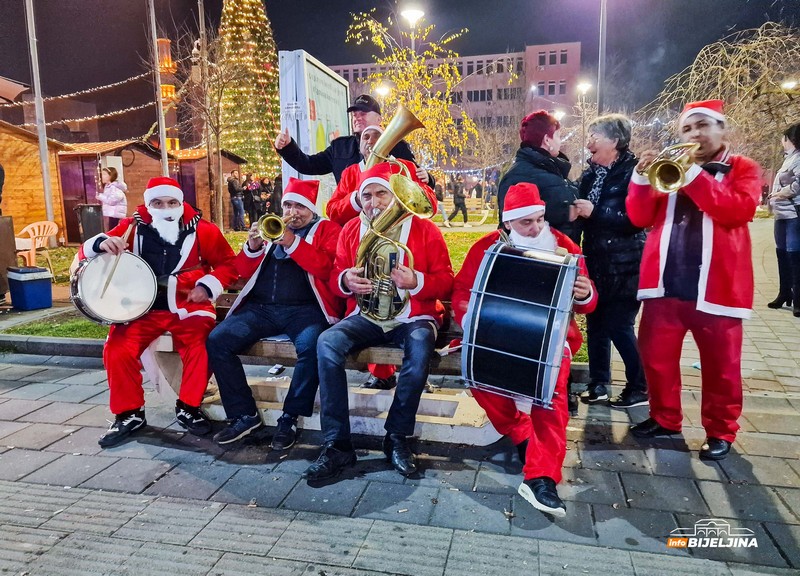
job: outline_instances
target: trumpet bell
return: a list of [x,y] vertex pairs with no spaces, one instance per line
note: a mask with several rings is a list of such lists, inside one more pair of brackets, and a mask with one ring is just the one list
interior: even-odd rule
[[366,168],[368,169],[381,162],[387,160],[391,150],[406,136],[415,130],[425,127],[419,119],[409,110],[403,106],[399,106],[395,115],[389,123],[383,133],[372,148],[372,152],[365,162]]
[[261,238],[265,241],[276,241],[283,237],[286,226],[282,218],[273,214],[267,214],[259,218],[258,223],[258,231]]
[[392,174],[389,179],[390,186],[396,200],[401,203],[406,212],[412,213],[420,218],[427,219],[431,218],[433,214],[433,207],[431,202],[417,183],[407,176],[400,174]]

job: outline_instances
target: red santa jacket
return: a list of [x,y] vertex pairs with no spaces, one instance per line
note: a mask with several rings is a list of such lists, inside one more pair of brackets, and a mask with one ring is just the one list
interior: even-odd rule
[[[182,319],[193,316],[205,316],[217,318],[212,302],[192,303],[186,301],[186,297],[191,290],[199,284],[206,286],[211,292],[213,301],[238,278],[234,265],[235,254],[217,226],[201,218],[201,214],[188,204],[184,203],[184,212],[182,219],[184,226],[193,230],[185,237],[180,249],[181,259],[173,271],[181,273],[169,275],[167,289],[167,298],[170,311],[176,314]],[[96,239],[111,236],[122,237],[133,222],[134,230],[128,239],[128,250],[139,256],[141,244],[138,228],[139,223],[150,224],[153,218],[142,204],[137,208],[132,217],[123,219],[109,232],[100,234],[85,241],[79,253],[79,258],[92,258],[98,255],[93,249]]]
[[[452,307],[456,321],[463,326],[462,321],[467,311],[470,297],[470,291],[473,287],[485,252],[500,239],[500,230],[491,232],[477,241],[470,249],[461,268],[455,279],[452,297]],[[570,322],[567,337],[567,345],[573,356],[578,350],[582,342],[582,336],[574,317]],[[595,309],[598,299],[593,282],[590,295],[583,301],[574,303],[573,310],[578,313],[584,314],[591,313]],[[582,255],[581,249],[568,237],[559,231],[550,228],[556,239],[557,246],[564,248],[571,254]],[[588,272],[583,257],[579,261],[579,274],[588,277]]]
[[[408,291],[409,301],[396,319],[402,323],[423,319],[432,319],[440,326],[443,320],[444,308],[440,301],[450,297],[453,284],[453,272],[447,247],[443,237],[437,226],[428,220],[411,215],[402,222],[399,242],[407,245],[414,258],[414,268],[417,278],[417,288]],[[347,315],[358,313],[356,298],[352,293],[343,291],[341,281],[346,270],[355,266],[356,253],[361,240],[368,228],[361,218],[354,218],[345,225],[338,245],[334,270],[330,280],[332,290],[337,294],[347,298]],[[398,254],[398,262],[405,265],[405,252]]]
[[641,264],[638,296],[639,300],[663,297],[665,292],[663,275],[670,241],[677,194],[686,194],[702,212],[702,257],[698,289],[697,310],[716,315],[738,318],[749,318],[753,301],[754,285],[750,237],[748,223],[752,220],[761,195],[760,182],[760,166],[748,157],[728,155],[726,150],[720,160],[730,164],[730,170],[726,175],[719,171],[715,177],[695,164],[687,171],[685,186],[676,193],[663,194],[651,189],[646,176],[634,172],[625,205],[630,219],[635,226],[652,228],[647,237]]
[[[341,230],[339,225],[326,219],[320,219],[310,229],[305,238],[296,237],[294,243],[284,250],[307,274],[311,288],[321,309],[329,323],[333,324],[342,318],[344,307],[344,301],[330,290],[329,281],[335,260],[337,244]],[[254,285],[263,264],[275,249],[275,244],[268,242],[259,251],[251,252],[246,243],[234,262],[240,276],[249,279],[230,309],[231,314],[244,301]]]
[[[357,200],[358,191],[361,174],[366,168],[363,159],[360,163],[348,166],[343,172],[340,180],[326,207],[326,213],[331,220],[342,226],[360,214],[361,207]],[[413,180],[419,184],[433,205],[433,214],[436,214],[437,204],[435,193],[429,186],[417,178],[416,174],[417,166],[413,163],[403,159],[399,159],[408,169]]]

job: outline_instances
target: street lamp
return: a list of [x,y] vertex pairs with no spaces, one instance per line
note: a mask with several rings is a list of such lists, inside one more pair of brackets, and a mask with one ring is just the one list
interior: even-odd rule
[[586,156],[585,151],[586,136],[585,132],[586,128],[586,109],[585,107],[586,95],[591,87],[590,83],[583,81],[578,84],[577,88],[579,96],[579,106],[581,113],[581,143],[579,149],[581,152],[581,168],[585,170],[585,160]]
[[412,50],[415,54],[415,31],[417,22],[425,15],[424,11],[418,9],[412,8],[401,11],[401,16],[407,20],[412,30],[411,32]]
[[556,119],[556,120],[560,122],[564,117],[567,114],[562,110],[556,110],[553,114],[553,115]]
[[598,114],[602,113],[604,103],[603,100],[605,88],[604,82],[605,72],[606,36],[607,0],[601,0],[600,15],[599,47],[598,68],[597,97]]
[[784,82],[780,85],[783,90],[791,90],[795,89],[798,85],[798,82],[794,80],[790,80]]

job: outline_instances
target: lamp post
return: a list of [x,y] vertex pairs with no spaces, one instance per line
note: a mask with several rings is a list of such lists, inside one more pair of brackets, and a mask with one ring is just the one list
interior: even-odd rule
[[418,9],[412,8],[401,11],[401,16],[407,20],[412,30],[411,32],[412,52],[415,53],[415,31],[417,22],[424,16],[424,11]]
[[606,44],[606,30],[607,8],[607,0],[601,0],[600,15],[599,44],[598,70],[597,91],[597,98],[598,114],[601,114],[603,110],[605,64]]
[[586,110],[585,105],[586,99],[586,95],[592,85],[587,82],[580,82],[577,86],[579,97],[579,106],[581,113],[581,143],[579,148],[581,156],[581,166],[582,170],[585,169],[585,159],[586,155],[585,152],[586,132],[585,134],[586,126]]

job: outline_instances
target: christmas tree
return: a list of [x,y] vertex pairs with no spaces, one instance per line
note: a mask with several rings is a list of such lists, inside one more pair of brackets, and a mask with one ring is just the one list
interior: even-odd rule
[[273,38],[271,26],[262,0],[224,0],[219,36],[222,44],[221,57],[223,66],[240,67],[244,70],[244,80],[226,88],[221,99],[222,123],[226,128],[222,136],[222,147],[248,160],[246,170],[262,177],[266,176],[273,177],[280,172],[280,160],[273,147],[273,139],[279,131],[279,81],[276,46]]

